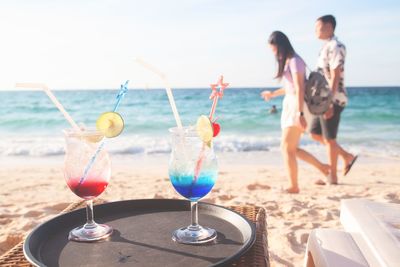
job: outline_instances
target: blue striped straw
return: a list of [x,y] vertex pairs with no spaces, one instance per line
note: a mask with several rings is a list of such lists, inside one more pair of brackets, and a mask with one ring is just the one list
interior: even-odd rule
[[[104,146],[105,144],[105,138],[104,136],[100,144],[92,157],[89,162],[84,171],[84,173],[82,177],[81,177],[78,185],[77,188],[78,189],[82,183],[83,183],[87,176],[98,155]],[[129,80],[127,80],[123,86],[121,83],[121,87],[119,92],[117,96],[116,97],[117,101],[114,107],[113,112],[115,112],[118,108],[121,101],[126,93],[127,93],[128,89],[127,87]]]

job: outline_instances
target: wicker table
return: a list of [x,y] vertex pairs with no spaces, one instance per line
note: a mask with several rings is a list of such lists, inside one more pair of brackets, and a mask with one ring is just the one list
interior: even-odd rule
[[[230,266],[244,267],[248,267],[252,266],[257,267],[269,267],[269,260],[267,236],[266,225],[266,216],[265,209],[252,206],[231,206],[229,208],[243,215],[256,224],[256,241],[253,247],[237,261]],[[33,266],[25,259],[23,252],[23,241],[0,257],[0,266],[8,267],[12,267],[16,266],[21,267]],[[83,201],[82,202],[74,203],[67,207],[62,213],[68,212],[77,209],[82,208],[86,205]],[[96,200],[97,205],[105,201],[100,200]]]

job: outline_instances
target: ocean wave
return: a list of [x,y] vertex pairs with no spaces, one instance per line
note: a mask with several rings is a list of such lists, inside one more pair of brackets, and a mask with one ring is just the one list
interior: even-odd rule
[[[64,141],[63,137],[24,137],[20,138],[16,137],[14,138],[3,138],[0,142],[0,155],[5,156],[55,156],[65,154]],[[112,154],[126,155],[133,154],[167,154],[171,152],[170,142],[168,137],[128,136],[106,141],[106,149]],[[215,150],[218,152],[239,152],[262,151],[267,151],[279,145],[279,139],[275,138],[271,138],[248,136],[237,137],[233,136],[217,138],[214,143]]]
[[[28,156],[37,157],[60,156],[65,154],[64,143],[62,136],[58,137],[46,136],[34,136],[30,137],[5,137],[0,140],[0,156]],[[114,139],[107,140],[105,148],[109,151],[111,155],[140,155],[169,154],[171,150],[170,144],[168,136],[145,136],[133,135],[131,136],[125,136]],[[231,135],[222,135],[215,139],[214,143],[214,147],[217,153],[230,152],[276,151],[280,151],[280,137],[276,136],[261,136],[251,135],[247,136]],[[353,153],[367,155],[397,158],[400,159],[400,143],[391,143],[385,142],[372,144],[367,142],[361,143],[357,143],[352,142],[342,144]],[[307,138],[302,138],[300,146],[313,153],[325,153],[325,148]]]

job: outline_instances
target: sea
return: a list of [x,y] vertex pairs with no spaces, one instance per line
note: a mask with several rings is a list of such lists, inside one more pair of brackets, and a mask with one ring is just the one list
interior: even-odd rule
[[[43,91],[11,91],[0,91],[0,157],[39,157],[60,156],[64,154],[64,137],[63,130],[71,127]],[[345,148],[354,153],[374,156],[400,159],[400,87],[348,87],[349,102],[342,114],[338,137],[338,142]],[[217,121],[221,126],[221,133],[213,140],[217,153],[229,152],[238,153],[258,151],[279,151],[281,131],[280,124],[280,116],[282,105],[282,97],[266,102],[260,97],[260,91],[267,89],[245,88],[230,88],[225,90],[224,96],[218,103],[216,113]],[[118,110],[126,123],[122,135],[107,141],[106,148],[112,154],[127,156],[161,154],[169,154],[171,150],[169,133],[168,129],[176,125],[165,90],[161,89],[130,89],[122,101]],[[75,121],[88,127],[93,127],[100,114],[113,109],[116,99],[117,90],[57,90],[53,92]],[[198,89],[175,89],[173,92],[177,107],[184,126],[194,125],[199,116],[208,114],[211,107],[210,88],[200,88]],[[300,146],[311,151],[323,151],[324,147],[311,140],[306,133],[301,139]],[[279,109],[277,114],[268,113],[273,104]]]

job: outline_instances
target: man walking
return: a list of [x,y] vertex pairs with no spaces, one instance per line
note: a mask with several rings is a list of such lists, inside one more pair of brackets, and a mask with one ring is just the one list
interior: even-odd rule
[[[347,93],[344,84],[344,68],[346,53],[346,48],[337,38],[334,34],[336,23],[334,16],[330,15],[326,15],[317,19],[315,27],[317,38],[325,42],[319,54],[317,65],[318,70],[322,72],[327,80],[333,96],[333,101],[328,110],[325,114],[314,118],[311,124],[311,137],[315,140],[324,144],[327,149],[329,162],[331,167],[331,171],[327,181],[332,184],[337,184],[337,163],[339,154],[343,159],[345,164],[344,175],[349,172],[357,157],[344,150],[336,141],[341,113],[347,104]],[[317,184],[325,184],[323,181],[319,180]]]

